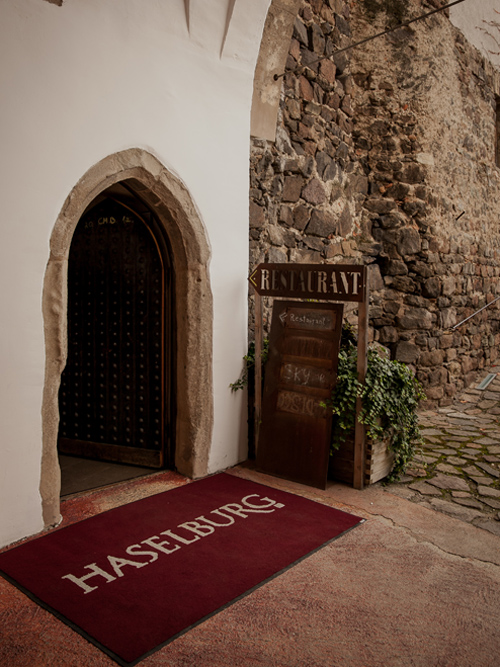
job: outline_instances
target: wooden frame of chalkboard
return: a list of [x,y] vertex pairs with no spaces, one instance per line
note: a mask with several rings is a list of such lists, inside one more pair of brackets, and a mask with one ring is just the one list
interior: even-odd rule
[[332,418],[331,411],[321,405],[330,398],[336,382],[344,304],[322,302],[316,303],[274,299],[268,359],[266,363],[262,417],[257,455],[257,468],[264,472],[322,489],[326,488],[330,445]]
[[[362,265],[286,264],[262,263],[249,275],[249,282],[254,287],[255,301],[255,449],[259,459],[259,440],[262,415],[262,364],[261,360],[263,327],[262,318],[262,297],[279,297],[306,300],[309,307],[327,301],[358,303],[358,380],[363,384],[366,376],[368,333],[368,312],[369,290],[367,267]],[[353,487],[357,489],[364,489],[365,448],[365,427],[356,417],[354,453]],[[357,399],[356,416],[361,412],[361,399]]]

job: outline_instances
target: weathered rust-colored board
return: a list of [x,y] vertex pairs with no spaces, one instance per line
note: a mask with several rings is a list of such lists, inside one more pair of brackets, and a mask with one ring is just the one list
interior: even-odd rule
[[258,468],[264,472],[320,488],[326,487],[331,431],[331,413],[319,404],[329,398],[336,381],[343,309],[343,305],[319,303],[303,303],[291,301],[275,301],[273,309],[269,357],[267,364],[257,461]]

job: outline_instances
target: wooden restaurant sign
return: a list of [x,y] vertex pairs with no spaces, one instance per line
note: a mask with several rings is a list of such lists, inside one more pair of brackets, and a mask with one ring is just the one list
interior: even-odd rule
[[[336,378],[343,312],[343,305],[324,302],[356,302],[358,314],[358,381],[365,382],[368,332],[368,301],[369,291],[367,267],[363,265],[324,264],[261,263],[248,278],[255,291],[255,444],[258,468],[265,472],[322,488],[326,487],[330,442],[331,417],[321,404],[330,397]],[[274,302],[269,349],[269,357],[264,386],[265,400],[262,407],[262,371],[261,360],[263,327],[262,297],[282,297]],[[353,486],[358,489],[364,488],[365,438],[363,425],[357,419],[355,428],[353,462]],[[356,413],[361,411],[361,400],[357,398]]]
[[258,266],[249,277],[249,281],[260,296],[351,302],[362,302],[364,297],[366,276],[366,267],[359,265],[299,264],[283,264],[263,263]]

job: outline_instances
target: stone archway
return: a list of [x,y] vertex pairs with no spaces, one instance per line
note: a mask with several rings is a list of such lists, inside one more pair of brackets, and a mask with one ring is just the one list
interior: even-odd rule
[[[272,0],[268,12],[265,24],[255,71],[251,115],[251,136],[274,141],[276,136],[277,119],[283,83],[281,77],[284,72],[295,21],[301,4],[301,0]],[[274,75],[279,77],[276,81]]]
[[60,472],[57,454],[57,441],[59,418],[58,392],[67,352],[67,272],[69,251],[74,230],[85,209],[103,190],[123,180],[154,211],[170,239],[176,282],[177,373],[176,466],[179,472],[193,478],[206,475],[213,421],[212,362],[212,297],[208,268],[210,249],[203,225],[187,188],[151,154],[141,149],[130,149],[105,158],[90,169],[75,186],[66,200],[54,227],[50,242],[50,254],[44,281],[42,303],[44,323],[46,361],[42,413],[43,443],[40,489],[45,526],[56,525],[60,520]]

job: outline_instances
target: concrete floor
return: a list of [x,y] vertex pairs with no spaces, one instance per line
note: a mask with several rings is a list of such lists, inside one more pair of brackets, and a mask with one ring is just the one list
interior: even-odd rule
[[106,462],[59,454],[59,462],[61,470],[61,497],[65,497],[73,494],[98,488],[152,474],[151,468],[147,468]]
[[[332,482],[324,492],[264,475],[241,465],[229,472],[366,517],[366,522],[228,608],[201,624],[142,662],[141,667],[409,667],[498,667],[500,663],[500,538],[484,530],[393,495],[378,484],[361,492]],[[9,667],[111,667],[116,663],[0,578],[0,665]],[[63,502],[64,525],[116,506],[190,482],[173,472],[164,472],[72,497]]]

